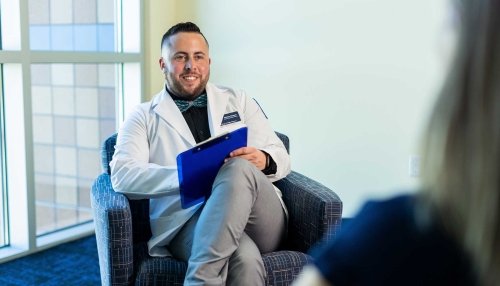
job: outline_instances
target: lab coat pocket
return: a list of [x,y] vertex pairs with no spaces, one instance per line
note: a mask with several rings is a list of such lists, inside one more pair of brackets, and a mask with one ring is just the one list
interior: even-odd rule
[[226,125],[220,127],[220,133],[229,132],[231,132],[235,130],[243,127],[247,127],[247,125],[241,122],[237,122],[233,123]]

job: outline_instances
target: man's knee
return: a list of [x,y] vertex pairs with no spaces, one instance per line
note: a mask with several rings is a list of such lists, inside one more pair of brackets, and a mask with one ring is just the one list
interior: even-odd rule
[[258,183],[256,182],[263,180],[267,180],[267,178],[251,163],[248,160],[240,158],[232,158],[226,162],[219,171],[214,183],[214,189],[220,185],[227,186],[231,189],[236,188],[240,189],[244,186],[250,186],[248,189],[254,191]]
[[241,158],[231,158],[222,166],[221,170],[226,171],[232,171],[240,173],[243,172],[253,172],[258,169],[252,164],[252,163],[245,159]]

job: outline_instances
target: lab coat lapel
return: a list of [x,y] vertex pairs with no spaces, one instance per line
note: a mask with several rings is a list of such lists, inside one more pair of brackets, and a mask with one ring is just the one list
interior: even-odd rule
[[211,134],[211,136],[215,136],[221,133],[220,129],[222,121],[223,116],[225,112],[228,100],[228,94],[220,91],[220,89],[212,84],[208,83],[206,87],[208,102],[207,108],[208,112],[209,125]]
[[155,98],[155,102],[153,102],[153,108],[154,112],[158,114],[165,122],[173,127],[183,139],[187,141],[193,147],[196,143],[191,131],[178,107],[168,93],[164,89],[159,96]]

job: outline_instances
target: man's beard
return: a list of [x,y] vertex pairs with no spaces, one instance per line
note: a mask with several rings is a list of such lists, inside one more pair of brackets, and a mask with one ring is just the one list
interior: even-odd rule
[[201,80],[199,84],[191,91],[186,90],[182,84],[176,79],[169,74],[165,73],[166,83],[167,81],[167,86],[170,91],[174,93],[175,96],[189,100],[193,100],[201,94],[205,89],[206,85],[208,81],[209,75]]

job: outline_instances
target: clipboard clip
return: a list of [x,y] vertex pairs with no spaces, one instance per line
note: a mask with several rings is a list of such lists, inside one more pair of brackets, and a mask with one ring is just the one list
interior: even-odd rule
[[193,150],[194,153],[202,150],[218,143],[225,140],[229,140],[231,138],[231,134],[227,133],[226,133],[213,138],[211,138],[209,139],[196,145],[196,146]]

